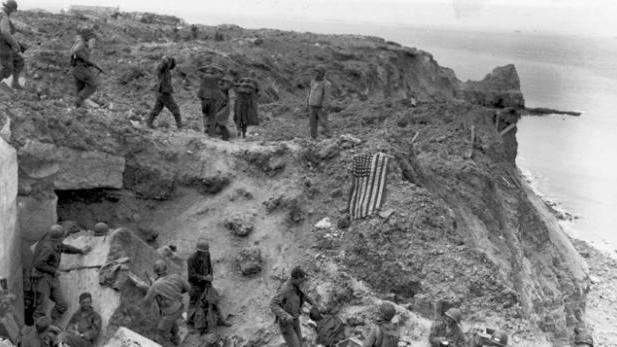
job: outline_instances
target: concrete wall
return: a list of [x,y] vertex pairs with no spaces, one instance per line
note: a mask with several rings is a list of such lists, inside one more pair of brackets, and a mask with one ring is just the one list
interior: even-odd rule
[[0,276],[8,279],[10,291],[18,297],[16,311],[18,315],[19,319],[23,320],[23,286],[21,260],[21,252],[20,237],[17,230],[17,211],[16,202],[18,186],[18,168],[16,151],[0,137]]

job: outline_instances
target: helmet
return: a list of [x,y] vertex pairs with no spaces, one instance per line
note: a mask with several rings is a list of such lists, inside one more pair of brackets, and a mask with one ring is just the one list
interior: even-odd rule
[[462,312],[457,308],[450,308],[443,314],[446,316],[450,318],[456,322],[459,325],[462,319]]
[[165,275],[167,272],[167,264],[162,260],[157,260],[154,264],[153,269],[154,273],[158,276]]
[[94,231],[95,235],[105,235],[109,231],[109,227],[106,223],[102,222],[98,222],[100,223],[96,223],[94,227]]
[[197,243],[196,248],[199,251],[205,251],[203,252],[209,251],[209,244],[207,240],[203,239],[199,239]]
[[392,320],[392,319],[396,313],[395,306],[388,302],[385,302],[380,305],[379,310],[382,319],[386,321],[388,321]]
[[593,346],[593,338],[591,334],[587,332],[583,332],[581,333],[576,335],[574,341],[574,343],[578,345],[582,345]]
[[508,337],[506,333],[502,331],[498,330],[495,330],[491,336],[491,342],[492,342],[497,346],[507,346],[508,341]]
[[17,10],[18,9],[18,5],[16,1],[14,0],[8,0],[3,4],[3,8],[4,8],[6,12],[13,12]]
[[325,73],[326,71],[326,67],[323,65],[317,65],[314,69],[314,71],[321,72],[321,73]]
[[51,226],[49,232],[49,237],[54,240],[58,240],[64,238],[65,234],[65,231],[63,227],[57,224],[55,224]]
[[297,266],[293,268],[291,272],[291,277],[295,279],[302,279],[306,278],[307,274],[306,273],[300,266]]

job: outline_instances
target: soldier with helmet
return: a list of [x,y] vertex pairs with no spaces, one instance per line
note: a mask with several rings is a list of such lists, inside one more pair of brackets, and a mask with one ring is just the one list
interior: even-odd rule
[[19,9],[15,0],[8,0],[2,5],[2,9],[0,12],[0,81],[9,77],[13,76],[11,88],[20,89],[24,88],[19,83],[19,76],[24,67],[24,60],[20,54],[25,50],[25,47],[14,38],[15,28],[10,19],[10,15]]
[[379,307],[379,318],[375,326],[371,330],[366,341],[364,342],[363,347],[397,347],[400,337],[400,332],[396,324],[392,323],[392,320],[396,313],[395,306],[388,302],[384,302]]
[[75,105],[77,107],[82,107],[85,100],[95,93],[98,87],[98,82],[96,77],[91,68],[94,68],[101,72],[103,70],[90,60],[91,51],[94,47],[96,39],[95,33],[90,28],[83,28],[78,30],[77,39],[70,52],[71,58],[70,62],[72,67],[72,74],[75,80],[76,92],[77,95]]
[[170,342],[175,345],[180,344],[180,339],[178,335],[179,329],[177,321],[182,315],[184,309],[183,300],[183,294],[190,290],[190,284],[178,274],[169,274],[167,264],[161,260],[157,260],[153,267],[156,278],[148,290],[144,299],[143,304],[147,309],[155,299],[160,310],[161,316],[156,328],[157,330],[157,341],[162,345],[166,345]]
[[63,243],[66,233],[62,226],[55,224],[50,229],[46,235],[38,242],[35,248],[33,258],[33,265],[31,275],[35,292],[35,309],[33,315],[34,320],[46,315],[45,309],[49,300],[53,301],[55,304],[51,314],[51,319],[55,322],[60,319],[62,315],[67,309],[67,304],[62,295],[58,278],[58,269],[61,259],[62,253],[86,255],[90,250],[89,245],[81,249]]
[[200,67],[198,70],[202,71],[204,73],[198,94],[199,99],[200,98],[202,107],[204,132],[213,138],[216,134],[216,114],[223,106],[222,104],[226,98],[220,89],[219,82],[223,75],[223,69],[213,64]]
[[460,309],[456,308],[450,308],[444,313],[440,319],[434,322],[431,326],[429,336],[429,342],[432,347],[440,347],[444,346],[459,347],[467,346],[465,336],[460,326],[460,323],[462,319],[462,313]]
[[176,123],[177,129],[182,129],[182,123],[180,110],[173,97],[173,89],[171,79],[171,71],[176,67],[176,62],[174,58],[169,56],[164,56],[161,62],[156,69],[159,82],[156,91],[156,100],[155,105],[150,114],[147,120],[147,126],[150,128],[154,128],[154,120],[160,113],[165,106],[173,115]]
[[318,138],[318,127],[320,124],[326,137],[329,136],[328,117],[327,109],[329,105],[331,97],[331,84],[325,77],[326,69],[324,65],[319,65],[314,68],[315,75],[313,79],[310,83],[310,87],[306,102],[307,111],[309,112],[310,126],[310,134],[313,140]]
[[234,106],[234,121],[239,132],[238,136],[246,137],[248,126],[259,125],[258,110],[256,101],[258,90],[258,84],[253,78],[247,77],[243,77],[235,84],[235,88],[237,95],[237,99]]

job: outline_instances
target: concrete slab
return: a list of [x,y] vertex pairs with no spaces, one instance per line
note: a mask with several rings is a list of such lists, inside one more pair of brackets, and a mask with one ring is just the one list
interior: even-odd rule
[[161,345],[131,330],[125,327],[120,327],[116,332],[105,345],[105,347],[162,347]]

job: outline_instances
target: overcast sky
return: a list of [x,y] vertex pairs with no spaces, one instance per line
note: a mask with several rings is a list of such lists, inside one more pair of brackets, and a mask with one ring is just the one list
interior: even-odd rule
[[372,0],[199,0],[36,0],[17,0],[22,9],[40,8],[56,11],[72,4],[89,5],[118,6],[124,11],[146,11],[178,15],[192,23],[212,24],[233,23],[248,27],[274,27],[284,29],[313,30],[316,23],[345,24],[405,25],[417,27],[431,26],[456,29],[537,32],[548,32],[569,34],[617,36],[617,0]]

